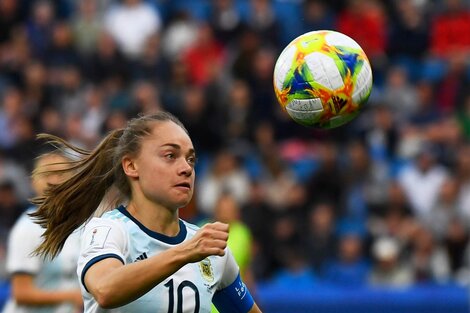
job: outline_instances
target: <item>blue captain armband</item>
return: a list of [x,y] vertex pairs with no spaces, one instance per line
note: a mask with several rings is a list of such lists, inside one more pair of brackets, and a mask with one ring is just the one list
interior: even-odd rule
[[220,313],[247,313],[251,309],[254,304],[254,301],[250,293],[245,284],[241,280],[239,273],[234,282],[230,285],[223,289],[217,291],[213,298],[213,303]]

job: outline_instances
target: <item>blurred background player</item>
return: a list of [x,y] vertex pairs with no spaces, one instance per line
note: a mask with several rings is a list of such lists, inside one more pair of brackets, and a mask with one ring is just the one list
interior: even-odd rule
[[[4,308],[3,313],[24,313],[28,312],[73,313],[81,312],[83,308],[83,302],[79,288],[78,280],[75,273],[78,257],[79,231],[74,231],[67,240],[61,253],[53,260],[44,259],[33,252],[39,246],[42,240],[41,236],[44,231],[28,214],[34,211],[36,207],[31,207],[22,214],[12,229],[8,239],[7,262],[7,270],[11,277],[11,296]],[[71,161],[59,151],[54,151],[39,156],[36,160],[32,177],[32,186],[37,196],[43,196],[49,186],[58,184],[66,178],[68,174],[59,171],[65,168],[64,162]]]

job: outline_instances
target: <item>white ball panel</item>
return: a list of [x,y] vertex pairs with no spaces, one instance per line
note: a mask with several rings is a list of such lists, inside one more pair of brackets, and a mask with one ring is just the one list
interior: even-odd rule
[[286,108],[287,112],[293,119],[302,123],[303,124],[310,125],[318,121],[322,114],[321,111],[298,111]]
[[293,45],[286,48],[281,54],[277,61],[275,66],[274,77],[274,81],[275,85],[278,90],[282,90],[283,84],[288,73],[292,65],[297,49],[294,45]]
[[326,55],[322,53],[318,52],[314,52],[305,56],[305,61],[314,78],[315,81],[325,87],[331,90],[335,90],[344,86],[344,84],[340,73],[333,59]]
[[358,103],[361,102],[370,90],[372,86],[372,70],[369,63],[365,61],[363,64],[359,73],[357,76],[355,87],[352,97],[354,103]]
[[361,48],[358,43],[351,38],[343,34],[336,32],[331,32],[325,36],[325,39],[328,44],[332,46],[344,46],[358,49],[362,49]]
[[319,112],[323,111],[323,108],[322,104],[321,99],[317,98],[313,98],[311,99],[295,99],[288,103],[286,107],[286,109],[294,111],[311,112]]

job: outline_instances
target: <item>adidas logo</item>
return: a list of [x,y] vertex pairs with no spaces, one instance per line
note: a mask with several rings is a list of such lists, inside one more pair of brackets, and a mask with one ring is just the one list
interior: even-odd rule
[[330,106],[331,110],[334,114],[338,114],[343,107],[347,104],[347,100],[343,99],[342,98],[337,96],[333,96],[332,99],[332,103],[330,103]]
[[147,254],[144,252],[144,253],[137,257],[134,262],[140,261],[148,258]]

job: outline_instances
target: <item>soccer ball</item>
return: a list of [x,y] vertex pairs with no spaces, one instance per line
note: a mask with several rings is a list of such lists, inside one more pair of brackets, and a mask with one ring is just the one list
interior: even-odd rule
[[327,30],[309,32],[301,35],[288,44],[279,56],[275,65],[273,81],[276,96],[280,104],[294,121],[302,125],[323,128],[334,128],[344,124],[356,117],[368,99],[372,88],[372,72],[370,64],[364,51],[353,39],[341,33]]

